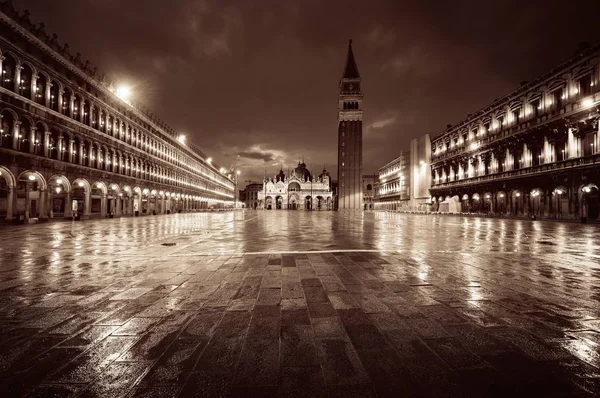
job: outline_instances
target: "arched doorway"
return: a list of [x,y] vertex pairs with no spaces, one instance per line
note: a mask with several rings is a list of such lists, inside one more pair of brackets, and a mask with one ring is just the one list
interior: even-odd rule
[[84,179],[76,179],[72,185],[72,193],[71,198],[72,202],[70,205],[74,214],[72,215],[76,218],[85,217],[89,217],[90,213],[90,199],[91,187],[88,181]]
[[500,214],[506,214],[507,208],[507,196],[505,192],[501,191],[496,194],[496,204],[497,204],[495,212],[499,213]]
[[48,189],[50,218],[55,218],[70,217],[71,213],[69,212],[71,203],[69,203],[70,197],[71,187],[68,179],[61,175],[53,175],[48,181]]
[[595,220],[599,218],[600,212],[600,204],[599,200],[600,196],[598,187],[594,184],[588,184],[582,188],[582,203],[583,211],[582,215],[587,217],[587,219],[591,220]]
[[0,166],[0,217],[7,220],[12,220],[14,213],[14,200],[15,202],[14,190],[16,183],[13,173],[8,169],[6,167]]
[[567,189],[563,186],[559,186],[554,189],[552,193],[553,202],[552,204],[554,215],[558,218],[562,218],[564,214],[569,215],[569,198]]
[[276,199],[276,209],[278,210],[282,209],[283,205],[283,198],[281,196],[277,196]]
[[288,204],[287,209],[290,210],[295,210],[299,208],[299,199],[297,195],[291,195],[288,199]]
[[470,212],[469,196],[468,194],[464,194],[461,199],[461,212],[466,213]]
[[306,196],[305,199],[305,209],[307,210],[311,210],[313,209],[313,205],[312,198],[311,196]]
[[47,218],[46,201],[46,190],[47,186],[44,178],[40,173],[29,170],[20,174],[17,180],[17,215],[23,215],[25,221],[31,218]]
[[270,210],[274,209],[273,208],[273,198],[269,196],[265,198],[265,209]]

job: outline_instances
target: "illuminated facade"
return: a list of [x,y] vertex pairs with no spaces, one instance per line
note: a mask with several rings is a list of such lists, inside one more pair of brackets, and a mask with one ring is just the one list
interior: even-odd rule
[[378,171],[378,182],[375,186],[374,204],[374,208],[378,210],[397,210],[408,207],[408,203],[410,199],[410,178],[409,167],[410,153],[407,151],[402,151],[399,156],[382,167]]
[[296,210],[300,209],[307,210],[333,210],[333,204],[334,194],[332,190],[331,181],[329,173],[324,169],[318,177],[312,176],[304,163],[299,163],[295,170],[286,175],[282,170],[271,179],[265,179],[263,183],[263,190],[258,193],[259,206],[265,210],[282,209]]
[[409,204],[410,210],[419,211],[430,211],[430,199],[431,177],[430,167],[431,157],[431,141],[429,135],[425,135],[419,138],[411,140],[410,147],[410,160],[409,164],[410,172],[410,188],[409,192],[410,200]]
[[56,35],[49,36],[42,27],[31,24],[27,14],[18,15],[8,1],[0,5],[0,68],[2,75],[0,94],[1,133],[0,140],[0,212],[6,220],[35,218],[72,217],[73,209],[84,217],[155,214],[233,205],[234,184],[232,179],[201,152],[160,120],[129,101],[127,90],[115,88],[77,55],[70,55],[67,44],[59,45]]
[[461,212],[484,212],[513,215],[531,215],[561,218],[597,219],[599,214],[600,154],[598,147],[600,44],[581,51],[569,60],[533,81],[525,83],[513,92],[485,108],[473,113],[465,120],[448,128],[432,140],[432,210],[447,211],[454,208]]
[[370,210],[374,209],[374,202],[375,186],[378,181],[379,176],[376,174],[371,175],[363,175],[363,205],[365,210]]

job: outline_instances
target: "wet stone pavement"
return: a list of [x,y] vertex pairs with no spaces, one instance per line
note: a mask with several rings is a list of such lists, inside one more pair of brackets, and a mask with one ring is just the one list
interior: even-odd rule
[[206,213],[1,227],[0,232],[0,377],[2,396],[154,397],[193,396],[426,397],[433,396],[463,397],[512,396],[583,397],[600,395],[600,230],[597,226],[521,220],[486,219],[382,213],[246,212],[212,214]]

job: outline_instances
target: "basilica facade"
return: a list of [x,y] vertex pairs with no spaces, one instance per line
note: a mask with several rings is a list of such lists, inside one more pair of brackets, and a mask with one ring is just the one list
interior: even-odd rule
[[306,164],[302,162],[292,171],[286,174],[282,168],[279,173],[272,178],[265,178],[263,182],[263,191],[258,193],[259,207],[266,210],[279,210],[283,209],[296,210],[333,210],[334,194],[331,185],[331,179],[329,173],[324,169],[318,177],[312,175],[306,167]]

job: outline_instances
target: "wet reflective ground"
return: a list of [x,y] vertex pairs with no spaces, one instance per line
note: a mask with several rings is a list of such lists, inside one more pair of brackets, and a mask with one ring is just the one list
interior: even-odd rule
[[463,397],[508,396],[583,397],[600,395],[600,228],[593,225],[382,213],[252,212],[190,214],[1,227],[0,233],[0,379],[3,396],[133,396],[156,397],[187,396],[436,396]]

